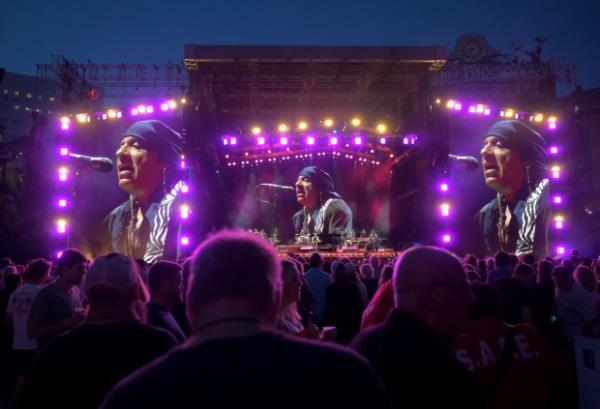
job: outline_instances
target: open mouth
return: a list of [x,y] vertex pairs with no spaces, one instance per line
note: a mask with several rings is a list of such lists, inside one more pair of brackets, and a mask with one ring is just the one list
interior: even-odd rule
[[125,164],[119,164],[118,167],[118,174],[120,178],[126,177],[130,177],[134,174],[134,170],[133,166]]
[[491,163],[484,163],[483,166],[484,170],[484,174],[487,176],[492,176],[497,175],[499,171],[499,167],[497,164]]

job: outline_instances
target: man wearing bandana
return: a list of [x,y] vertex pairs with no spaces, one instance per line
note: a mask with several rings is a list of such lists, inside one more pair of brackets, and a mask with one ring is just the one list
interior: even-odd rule
[[514,253],[518,255],[532,253],[537,257],[547,256],[547,236],[549,216],[549,181],[544,177],[546,173],[546,141],[539,133],[521,122],[514,120],[505,120],[495,123],[485,134],[481,151],[484,178],[487,186],[496,191],[496,197],[482,208],[475,216],[475,220],[483,236],[486,254],[491,255],[500,250]]
[[296,235],[300,241],[310,241],[316,233],[321,243],[338,244],[343,236],[352,230],[352,211],[346,203],[334,189],[333,181],[330,175],[316,166],[308,166],[299,173],[295,185],[297,202],[304,207],[292,217]]
[[148,263],[153,263],[161,259],[176,259],[178,254],[180,227],[180,221],[177,215],[177,198],[183,184],[176,176],[182,148],[182,141],[180,135],[162,122],[155,120],[145,120],[134,123],[123,134],[116,156],[119,187],[130,195],[128,200],[113,210],[105,219],[105,224],[112,247],[112,251],[121,253],[137,259],[142,259]]

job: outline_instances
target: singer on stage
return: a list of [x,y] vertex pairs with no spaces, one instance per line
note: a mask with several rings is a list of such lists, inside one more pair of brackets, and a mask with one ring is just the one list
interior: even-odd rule
[[547,237],[549,214],[549,181],[545,178],[546,170],[546,142],[540,134],[528,126],[516,120],[506,120],[495,123],[486,133],[481,152],[484,179],[487,186],[496,192],[496,197],[477,213],[475,219],[483,238],[486,254],[491,255],[500,250],[512,252],[518,255],[532,253],[539,258],[547,255]]
[[176,259],[177,253],[179,226],[180,222],[177,211],[177,198],[182,185],[177,176],[182,144],[181,136],[165,124],[156,120],[147,120],[134,123],[123,133],[116,156],[119,187],[129,194],[129,199],[114,209],[105,219],[105,225],[113,250],[152,264],[160,259]]
[[346,203],[334,189],[333,181],[330,175],[316,166],[308,166],[299,173],[295,185],[297,202],[304,207],[293,216],[293,224],[298,240],[307,243],[316,234],[321,242],[331,244],[338,244],[343,236],[352,230],[352,211]]

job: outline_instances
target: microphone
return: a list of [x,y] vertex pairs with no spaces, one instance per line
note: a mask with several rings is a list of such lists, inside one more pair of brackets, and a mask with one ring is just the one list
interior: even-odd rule
[[471,156],[461,156],[452,154],[448,154],[448,159],[454,162],[464,169],[468,171],[473,171],[477,170],[479,166],[479,162],[475,157]]
[[113,163],[112,160],[106,157],[94,157],[73,153],[69,153],[68,156],[78,162],[83,166],[89,166],[95,170],[103,173],[111,171],[113,167]]
[[281,185],[269,183],[261,183],[256,186],[258,187],[266,187],[274,189],[282,190],[295,191],[295,188],[291,186],[285,185]]

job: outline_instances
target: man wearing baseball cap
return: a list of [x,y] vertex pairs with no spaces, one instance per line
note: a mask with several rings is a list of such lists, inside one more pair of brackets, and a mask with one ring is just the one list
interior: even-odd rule
[[111,212],[104,221],[113,250],[152,264],[162,258],[177,258],[178,236],[177,198],[183,184],[177,177],[178,166],[182,151],[181,135],[159,120],[145,120],[134,123],[123,133],[116,156],[119,187],[129,194],[129,199]]
[[527,125],[516,120],[504,120],[495,123],[485,134],[481,154],[485,184],[496,192],[496,198],[482,208],[476,215],[476,221],[483,235],[487,255],[491,255],[500,250],[514,253],[518,255],[532,253],[539,258],[547,255],[547,223],[549,219],[549,181],[545,178],[546,166],[546,141],[539,133]]
[[175,344],[173,337],[165,331],[141,323],[135,304],[145,301],[147,295],[134,260],[118,253],[112,253],[95,259],[85,277],[82,286],[89,303],[89,311],[85,323],[72,331],[51,341],[41,353],[21,397],[20,407],[97,408],[111,388],[119,381],[134,371],[170,350]]

